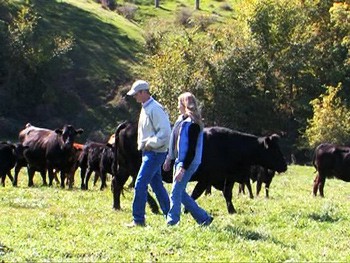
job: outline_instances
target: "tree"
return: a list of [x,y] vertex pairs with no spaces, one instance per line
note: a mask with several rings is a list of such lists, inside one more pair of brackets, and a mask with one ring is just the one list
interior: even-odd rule
[[47,85],[54,76],[58,70],[63,70],[69,65],[69,61],[65,60],[64,55],[72,49],[75,40],[70,36],[64,37],[54,32],[47,32],[43,33],[38,29],[41,22],[41,16],[36,13],[30,1],[25,2],[14,17],[7,25],[7,31],[5,43],[8,51],[6,63],[7,70],[4,83],[1,87],[9,98],[17,98],[7,100],[2,110],[20,112],[24,115],[29,114],[37,114],[35,108],[46,107],[46,111],[41,112],[49,114],[47,106],[51,104],[52,110],[58,102],[56,92],[51,85]]
[[342,85],[338,83],[338,87],[326,86],[326,92],[310,102],[313,108],[313,117],[309,119],[306,131],[304,136],[310,147],[314,147],[321,143],[325,142],[341,144],[350,143],[350,109],[342,100],[339,96],[339,93],[342,89]]

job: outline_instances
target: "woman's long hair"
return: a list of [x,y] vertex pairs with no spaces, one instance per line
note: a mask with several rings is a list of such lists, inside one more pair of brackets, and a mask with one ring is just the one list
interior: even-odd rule
[[189,116],[192,120],[194,122],[198,124],[201,128],[202,129],[204,125],[202,121],[201,113],[196,99],[194,95],[193,94],[189,92],[184,92],[186,93],[182,93],[179,97],[179,102],[184,106],[185,110],[185,115]]

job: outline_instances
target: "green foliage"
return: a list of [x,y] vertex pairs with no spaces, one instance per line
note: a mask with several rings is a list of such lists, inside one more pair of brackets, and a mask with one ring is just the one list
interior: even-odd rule
[[183,27],[180,34],[178,28],[167,27],[167,31],[159,31],[155,28],[152,28],[153,32],[153,46],[159,47],[151,49],[156,53],[148,55],[146,63],[152,66],[143,74],[153,85],[152,91],[165,106],[169,111],[173,122],[177,115],[177,98],[182,92],[187,91],[193,92],[202,103],[203,110],[210,111],[211,103],[213,96],[210,91],[211,86],[210,79],[211,64],[216,64],[221,51],[215,52],[216,48],[220,44],[216,36],[209,31],[208,34],[198,33],[198,28],[193,28],[187,29]]
[[45,104],[54,104],[58,103],[56,92],[49,84],[58,69],[63,71],[69,67],[70,63],[63,57],[74,47],[74,38],[68,35],[64,36],[58,34],[47,32],[43,35],[38,29],[42,19],[38,13],[37,14],[28,1],[26,5],[22,5],[15,17],[11,20],[7,26],[6,45],[7,54],[6,67],[6,81],[3,86],[5,94],[9,98],[16,98],[16,100],[10,99],[4,104],[4,110],[11,111],[19,111],[21,115],[31,116],[29,109]]
[[[140,29],[115,13],[102,8],[93,1],[52,1],[32,0],[30,5],[25,5],[21,0],[17,10],[13,7],[13,1],[4,3],[6,12],[0,13],[0,18],[3,38],[1,38],[0,56],[5,58],[0,63],[0,93],[5,102],[0,105],[1,126],[11,122],[11,129],[0,130],[0,136],[16,138],[20,128],[29,121],[36,125],[51,128],[55,128],[68,122],[77,126],[81,126],[86,132],[83,137],[87,137],[95,130],[102,130],[107,134],[114,131],[117,120],[126,119],[130,115],[122,105],[115,105],[113,100],[118,100],[121,95],[117,93],[116,86],[124,83],[130,79],[130,68],[136,61],[136,52],[142,51]],[[18,48],[22,41],[26,41],[24,48]],[[22,14],[16,11],[28,13]],[[33,24],[30,28],[29,22]]]
[[[147,227],[131,229],[124,227],[132,219],[131,208],[133,191],[125,189],[121,202],[123,210],[113,212],[111,190],[99,191],[99,183],[88,191],[81,191],[79,187],[80,177],[77,171],[74,190],[60,189],[58,185],[51,187],[40,187],[41,179],[39,175],[34,176],[35,187],[28,189],[26,172],[20,173],[19,187],[13,188],[8,181],[6,187],[1,187],[0,209],[2,213],[0,223],[0,260],[6,262],[118,262],[122,261],[153,262],[287,262],[348,262],[349,228],[348,197],[350,193],[350,184],[339,180],[327,180],[325,188],[326,198],[313,198],[311,192],[315,168],[306,166],[289,166],[287,172],[275,177],[270,188],[270,199],[261,196],[251,199],[246,195],[237,195],[238,187],[234,187],[233,202],[238,211],[236,215],[229,215],[221,192],[213,189],[211,196],[201,196],[197,202],[215,217],[212,225],[206,228],[198,226],[190,214],[182,214],[180,224],[174,227],[167,227],[163,216],[154,214],[146,207]],[[187,190],[192,191],[195,184],[190,182]],[[169,192],[171,185],[165,185]]]
[[313,118],[309,119],[307,128],[305,132],[305,137],[307,140],[310,147],[314,147],[323,142],[327,142],[341,144],[348,143],[350,140],[350,109],[341,99],[338,93],[342,90],[342,85],[340,84],[336,87],[330,86],[326,87],[326,93],[311,101],[314,113]]
[[[65,122],[70,122],[85,129],[84,137],[96,131],[111,132],[121,119],[136,118],[138,107],[123,98],[124,92],[134,79],[142,77],[150,80],[153,92],[168,109],[173,121],[177,114],[176,97],[185,90],[192,91],[200,100],[206,125],[217,124],[257,134],[263,134],[282,131],[287,134],[286,147],[295,148],[313,113],[309,102],[323,93],[322,87],[344,83],[340,96],[345,100],[349,97],[350,87],[349,39],[350,31],[348,2],[286,0],[243,1],[239,0],[200,1],[200,10],[194,10],[194,2],[184,1],[160,1],[160,8],[154,8],[154,2],[145,0],[129,1],[103,1],[116,4],[117,12],[100,6],[101,1],[63,0],[56,1],[30,0],[31,5],[23,5],[24,0],[8,1],[0,0],[1,5],[6,7],[0,10],[0,95],[4,102],[0,106],[0,124],[7,127],[9,123],[18,123],[6,131],[16,131],[28,121],[53,128]],[[13,12],[17,8],[28,15]]]

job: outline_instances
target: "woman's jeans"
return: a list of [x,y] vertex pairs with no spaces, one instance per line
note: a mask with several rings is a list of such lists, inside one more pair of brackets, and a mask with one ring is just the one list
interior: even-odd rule
[[[196,170],[200,164],[191,164],[185,172],[181,181],[180,182],[174,181],[172,186],[172,190],[170,198],[170,208],[169,212],[167,216],[167,221],[168,225],[173,225],[177,224],[180,220],[181,206],[181,202],[185,207],[185,209],[189,211],[198,224],[203,224],[210,220],[210,216],[208,214],[204,209],[200,208],[193,198],[186,193],[186,188],[187,184]],[[174,169],[175,169],[174,173],[179,168],[175,163]]]
[[150,184],[156,196],[164,215],[167,215],[170,205],[169,197],[167,192],[163,184],[162,180],[161,171],[161,167],[165,160],[167,152],[162,152],[144,151],[142,155],[142,162],[136,179],[133,203],[132,207],[133,211],[133,219],[135,223],[140,224],[145,224],[145,209],[147,198],[148,184]]

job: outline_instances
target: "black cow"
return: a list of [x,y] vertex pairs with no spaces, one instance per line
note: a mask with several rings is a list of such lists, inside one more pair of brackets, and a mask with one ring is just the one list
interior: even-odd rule
[[46,183],[46,169],[49,174],[49,185],[52,186],[52,182],[54,178],[54,170],[60,171],[61,175],[61,187],[64,188],[65,184],[65,174],[69,173],[72,166],[72,158],[74,149],[73,145],[75,137],[83,132],[82,128],[77,130],[71,125],[64,125],[63,129],[52,130],[35,127],[29,124],[27,124],[26,128],[19,133],[19,138],[24,147],[29,147],[24,152],[24,156],[28,164],[28,186],[33,186],[33,179],[35,171],[40,171],[45,185]]
[[259,165],[278,172],[285,172],[287,169],[287,165],[278,143],[279,136],[275,134],[270,136],[262,137],[258,137],[254,135],[239,132],[223,127],[209,127],[204,129],[203,153],[202,162],[197,171],[192,177],[190,181],[198,181],[192,193],[192,198],[197,199],[206,190],[209,185],[213,185],[217,189],[222,191],[226,201],[228,212],[231,214],[236,212],[231,200],[234,182],[242,183],[247,185],[250,184],[249,171],[251,165]]
[[317,174],[314,180],[313,191],[314,196],[316,196],[318,190],[321,197],[324,197],[324,187],[326,178],[337,178],[350,183],[350,147],[340,146],[334,144],[326,143],[318,145],[315,151],[313,160],[313,164],[316,169]]
[[101,143],[95,142],[90,141],[85,144],[81,155],[79,160],[81,169],[81,189],[86,190],[88,189],[88,183],[92,172],[95,172],[95,183],[97,178],[101,176],[101,184],[100,191],[107,187],[106,181],[107,177],[107,173],[113,174],[112,168],[114,163],[114,156],[113,145],[109,145],[105,143]]
[[5,186],[6,175],[8,176],[12,183],[14,179],[11,173],[11,169],[15,167],[16,161],[16,154],[15,149],[16,149],[14,144],[6,142],[0,142],[0,172],[1,182],[2,186]]
[[[264,182],[265,186],[265,194],[266,198],[269,198],[269,188],[273,178],[275,174],[275,171],[263,167],[258,165],[252,165],[249,170],[249,175],[250,179],[254,182],[257,182],[256,189],[256,195],[258,196],[261,190],[262,185]],[[240,184],[239,191],[239,193],[244,193],[244,189],[245,185],[244,184]],[[253,195],[251,189],[249,193],[252,199]],[[248,190],[249,192],[249,187]]]
[[[124,186],[130,175],[134,181],[137,176],[141,162],[141,152],[137,150],[137,123],[128,121],[127,121],[120,124],[117,128],[115,134],[115,141],[114,160],[115,158],[114,171],[112,181],[113,203],[113,208],[117,210],[121,210],[120,201],[120,196],[122,192]],[[148,193],[148,197],[147,200],[153,213],[159,213],[159,209],[157,204],[154,198]]]
[[[253,135],[241,133],[222,127],[212,127],[204,129],[204,139],[202,163],[190,181],[198,181],[192,194],[193,199],[198,198],[211,184],[216,188],[223,191],[226,201],[229,213],[236,212],[231,201],[232,197],[232,190],[234,182],[250,184],[249,173],[249,166],[257,164],[279,172],[283,172],[287,170],[287,165],[278,145],[278,135],[273,135],[265,137],[258,137]],[[130,174],[136,177],[141,160],[140,154],[137,150],[137,123],[126,122],[122,124],[117,128],[116,135],[116,144],[121,146],[116,147],[117,151],[115,155],[118,160],[119,165],[118,170],[118,175],[113,178],[114,209],[120,209],[120,194],[123,187]],[[172,172],[162,173],[164,182],[172,183]]]

